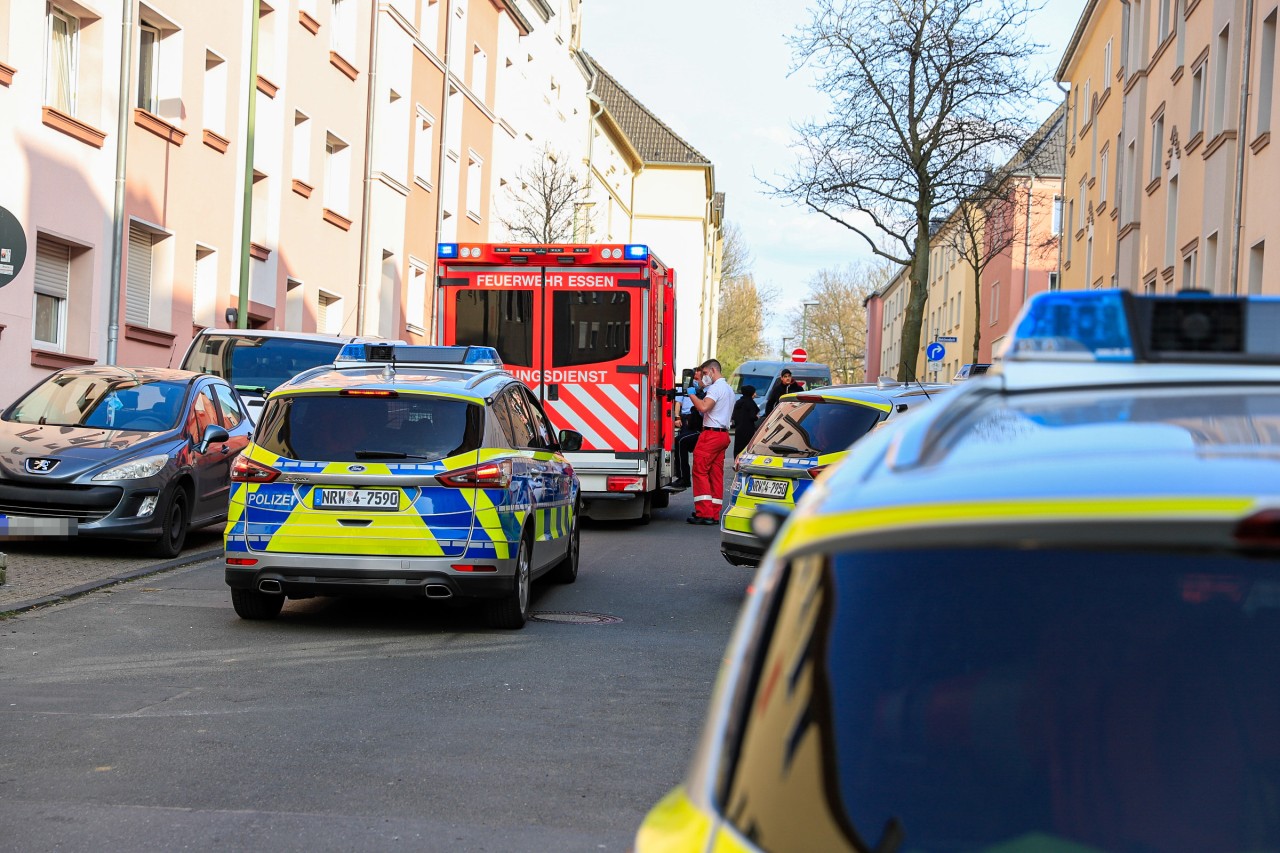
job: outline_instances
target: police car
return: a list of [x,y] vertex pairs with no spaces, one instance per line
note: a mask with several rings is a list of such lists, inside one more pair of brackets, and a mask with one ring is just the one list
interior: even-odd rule
[[573,583],[578,572],[580,485],[564,454],[580,446],[582,436],[566,429],[556,433],[527,387],[504,371],[495,351],[487,347],[426,347],[397,344],[348,344],[333,365],[304,372],[278,387],[269,397],[253,441],[233,466],[229,516],[225,532],[225,576],[237,614],[249,620],[277,617],[285,599],[327,595],[366,595],[427,599],[480,599],[490,626],[515,629],[526,623],[531,582],[544,573],[557,582]]
[[750,521],[759,507],[769,503],[791,509],[823,471],[843,458],[851,445],[872,430],[909,411],[931,401],[951,386],[908,384],[886,381],[873,385],[834,386],[784,396],[757,429],[751,441],[738,458],[728,505],[721,519],[721,553],[731,565],[756,566],[764,550],[764,544],[751,532]]
[[756,533],[773,540],[731,642],[701,740],[684,782],[651,811],[638,833],[635,851],[928,851],[1280,850],[1280,679],[1280,347],[1280,300],[1137,296],[1117,290],[1043,294],[1027,305],[1000,367],[971,380],[894,429],[873,432],[814,486],[780,529],[778,509],[756,515]]

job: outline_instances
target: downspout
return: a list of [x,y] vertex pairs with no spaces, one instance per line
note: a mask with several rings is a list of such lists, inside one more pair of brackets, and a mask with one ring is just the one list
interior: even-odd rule
[[379,4],[376,0],[372,3],[366,122],[362,214],[356,313],[356,334],[363,336],[366,332],[366,299],[368,287],[368,273],[372,184],[374,126],[376,114],[375,108],[377,93],[376,87],[379,22]]
[[1238,122],[1236,168],[1233,209],[1233,221],[1230,278],[1232,295],[1239,295],[1239,271],[1243,224],[1242,217],[1246,130],[1248,117],[1248,107],[1251,67],[1251,42],[1254,11],[1254,0],[1246,0],[1244,17],[1245,29],[1243,48],[1241,97]]
[[443,61],[444,66],[442,92],[439,152],[436,185],[437,206],[436,225],[436,239],[437,245],[433,251],[433,269],[439,270],[438,246],[441,240],[441,234],[443,227],[444,199],[444,178],[449,126],[449,93],[451,73],[449,62],[453,28],[454,0],[447,0],[444,38],[445,42]]
[[[1062,289],[1063,259],[1063,245],[1066,239],[1069,239],[1068,226],[1066,219],[1067,202],[1066,189],[1066,157],[1067,153],[1066,132],[1070,125],[1070,90],[1059,81],[1054,82],[1064,95],[1063,134],[1063,152],[1062,175],[1060,181],[1061,190],[1059,195],[1061,210],[1059,215],[1060,223],[1060,231],[1058,235],[1057,256],[1056,260],[1058,288]],[[1117,157],[1121,156],[1121,152],[1117,152]],[[1119,190],[1117,186],[1116,191],[1118,196]]]
[[260,13],[260,0],[253,0],[252,7],[250,62],[248,77],[248,108],[247,115],[241,244],[240,274],[237,309],[237,329],[248,329],[249,311],[251,226],[252,222],[252,196],[256,123],[257,78]]
[[121,275],[124,251],[124,214],[126,187],[127,144],[129,123],[129,99],[131,76],[134,12],[134,0],[123,0],[121,43],[122,60],[119,81],[118,105],[117,146],[114,183],[112,251],[108,301],[108,319],[106,365],[117,364],[120,317]]

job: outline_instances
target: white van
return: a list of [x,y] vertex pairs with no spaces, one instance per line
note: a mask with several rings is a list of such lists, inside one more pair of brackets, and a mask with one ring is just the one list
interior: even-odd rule
[[779,382],[779,377],[783,370],[790,370],[793,377],[801,383],[804,389],[814,389],[831,385],[831,372],[828,365],[815,363],[774,360],[755,360],[742,363],[733,373],[730,384],[737,395],[743,385],[750,385],[756,390],[756,401],[762,415],[771,389]]

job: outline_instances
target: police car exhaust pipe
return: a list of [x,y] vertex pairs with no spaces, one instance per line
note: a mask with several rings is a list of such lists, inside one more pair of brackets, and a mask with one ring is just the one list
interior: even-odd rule
[[262,579],[258,585],[258,590],[263,593],[272,594],[278,594],[283,592],[282,586],[280,581],[275,579]]
[[439,584],[430,584],[425,587],[425,593],[428,598],[439,599],[447,599],[453,596],[451,589],[447,585]]

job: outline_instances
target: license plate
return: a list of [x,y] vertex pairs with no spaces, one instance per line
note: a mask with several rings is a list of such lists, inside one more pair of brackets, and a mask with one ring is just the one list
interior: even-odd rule
[[313,507],[317,509],[352,509],[394,511],[399,510],[399,490],[383,489],[344,489],[318,488],[313,491],[315,495]]
[[789,484],[788,480],[777,480],[752,478],[747,487],[746,491],[747,495],[753,497],[782,499],[786,497]]

